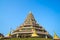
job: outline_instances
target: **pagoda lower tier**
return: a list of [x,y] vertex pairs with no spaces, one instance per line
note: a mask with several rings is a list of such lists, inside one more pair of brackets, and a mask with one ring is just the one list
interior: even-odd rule
[[[32,37],[33,32],[15,32],[17,33],[13,33],[12,36],[12,37],[17,38],[15,37],[20,38],[25,38]],[[36,35],[39,35],[35,37],[46,38],[47,37],[48,38],[52,38],[52,36],[48,34],[44,33],[36,33]]]

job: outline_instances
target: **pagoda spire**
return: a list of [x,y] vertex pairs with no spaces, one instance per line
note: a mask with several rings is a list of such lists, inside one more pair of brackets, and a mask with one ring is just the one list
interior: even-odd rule
[[25,25],[30,24],[28,25],[32,25],[36,24],[36,21],[31,11],[30,11],[26,18],[24,22]]
[[30,11],[28,12],[32,14],[32,11]]

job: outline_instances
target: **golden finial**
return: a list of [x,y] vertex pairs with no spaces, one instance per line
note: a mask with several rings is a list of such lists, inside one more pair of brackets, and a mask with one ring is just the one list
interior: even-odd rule
[[59,39],[58,35],[54,32],[54,39]]

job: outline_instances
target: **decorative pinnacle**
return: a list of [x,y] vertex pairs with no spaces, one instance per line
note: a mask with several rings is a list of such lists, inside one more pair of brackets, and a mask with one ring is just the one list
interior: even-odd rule
[[29,11],[29,13],[32,13],[32,11]]

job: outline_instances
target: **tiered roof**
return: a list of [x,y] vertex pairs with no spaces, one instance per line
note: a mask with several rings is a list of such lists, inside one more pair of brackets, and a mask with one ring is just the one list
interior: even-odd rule
[[[37,23],[32,13],[33,12],[29,12],[29,13],[24,22],[21,26],[20,24],[20,28],[19,26],[14,32],[13,30],[13,34],[22,33],[32,33],[32,35],[42,34],[43,35],[49,35],[49,33],[41,26]],[[33,34],[34,33],[36,34]]]

